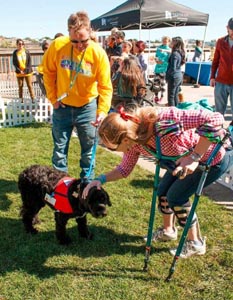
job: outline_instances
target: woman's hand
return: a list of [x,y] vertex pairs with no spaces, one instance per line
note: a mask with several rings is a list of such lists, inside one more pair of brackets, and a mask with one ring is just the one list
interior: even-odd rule
[[[194,161],[190,156],[187,156],[183,157],[178,160],[177,161],[177,166],[175,169],[172,174],[173,176],[177,176],[181,179],[183,179],[188,175],[192,174],[195,171],[199,164],[199,162]],[[179,174],[180,171],[180,176]]]
[[100,190],[101,188],[101,182],[98,180],[94,180],[88,184],[84,189],[82,194],[82,198],[86,199],[88,195],[89,191],[92,187],[95,187]]

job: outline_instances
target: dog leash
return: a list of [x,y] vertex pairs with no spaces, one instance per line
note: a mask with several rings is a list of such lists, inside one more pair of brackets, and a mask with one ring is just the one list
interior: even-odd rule
[[96,155],[96,151],[98,143],[98,129],[99,125],[97,126],[96,127],[94,141],[93,147],[92,149],[92,153],[90,166],[88,171],[85,177],[83,178],[86,179],[88,180],[90,176],[93,169],[94,164]]

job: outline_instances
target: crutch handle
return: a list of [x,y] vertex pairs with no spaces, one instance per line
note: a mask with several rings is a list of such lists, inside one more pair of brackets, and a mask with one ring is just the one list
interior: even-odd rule
[[[177,166],[176,165],[174,161],[168,160],[163,160],[161,159],[159,163],[161,168],[162,168],[166,169],[169,173],[173,173],[173,172]],[[176,175],[176,177],[180,178],[178,177],[182,176],[183,172],[183,171],[184,170],[180,170]]]

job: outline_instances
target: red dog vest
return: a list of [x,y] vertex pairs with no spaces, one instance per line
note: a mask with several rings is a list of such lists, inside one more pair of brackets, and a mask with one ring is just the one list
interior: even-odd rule
[[52,195],[46,194],[45,197],[45,201],[46,201],[54,207],[55,209],[60,211],[64,213],[73,213],[73,210],[70,204],[68,197],[68,191],[70,186],[75,179],[73,178],[68,177],[64,177],[58,182]]

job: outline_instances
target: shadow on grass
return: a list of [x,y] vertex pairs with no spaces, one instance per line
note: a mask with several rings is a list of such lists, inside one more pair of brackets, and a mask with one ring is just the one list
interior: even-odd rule
[[7,211],[9,208],[12,202],[8,199],[7,194],[8,193],[18,193],[17,183],[13,180],[10,180],[0,179],[0,210],[5,211]]
[[[93,269],[92,265],[89,270],[88,261],[92,258],[107,258],[111,259],[111,255],[119,255],[124,257],[124,255],[133,256],[145,253],[145,246],[141,236],[133,236],[125,233],[120,234],[110,229],[100,226],[89,225],[90,230],[94,235],[94,240],[89,240],[83,239],[78,236],[76,227],[69,228],[67,231],[73,241],[69,246],[62,246],[57,243],[54,231],[40,232],[36,235],[25,234],[21,220],[6,218],[0,218],[0,232],[1,236],[0,247],[0,274],[2,275],[19,270],[31,274],[38,276],[40,278],[48,278],[67,271],[72,272],[76,272],[85,276],[95,275],[112,277],[113,273],[118,274],[121,267],[113,270],[111,267]],[[134,273],[143,270],[141,265],[137,271],[134,266],[133,268],[127,267],[122,267],[122,274],[128,278],[127,272]],[[85,265],[80,266],[74,261],[78,260],[88,258],[87,261],[82,261]],[[156,253],[168,251],[168,248],[157,248]],[[59,267],[49,266],[47,262],[52,260]],[[64,262],[61,269],[60,260]],[[69,266],[70,260],[73,263]]]
[[138,179],[134,179],[130,181],[130,185],[136,188],[137,189],[145,188],[146,189],[153,189],[154,179],[153,173],[152,175],[148,175],[147,178]]
[[[149,175],[148,175],[146,179],[134,179],[130,181],[130,184],[134,187],[138,189],[140,188],[153,189],[154,183],[154,181],[155,179],[153,174]],[[158,179],[160,180],[163,178],[161,177]]]

